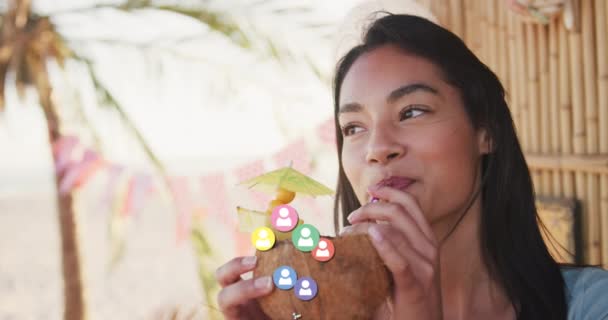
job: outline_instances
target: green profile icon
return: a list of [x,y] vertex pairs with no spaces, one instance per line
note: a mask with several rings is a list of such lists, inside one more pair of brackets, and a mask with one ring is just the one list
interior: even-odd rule
[[292,233],[292,241],[294,246],[299,250],[305,252],[309,252],[313,250],[317,245],[319,241],[320,235],[319,231],[312,225],[308,224],[302,224],[295,229]]

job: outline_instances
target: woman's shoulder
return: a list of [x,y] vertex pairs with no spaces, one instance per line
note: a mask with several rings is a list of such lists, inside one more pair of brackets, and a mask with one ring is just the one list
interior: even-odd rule
[[566,287],[566,297],[568,305],[568,320],[608,319],[608,271],[600,268],[588,267],[583,268],[567,267],[562,267],[562,273]]

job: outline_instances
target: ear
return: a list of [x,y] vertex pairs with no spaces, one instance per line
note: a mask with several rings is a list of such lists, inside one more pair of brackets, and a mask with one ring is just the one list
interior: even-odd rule
[[480,152],[480,154],[485,155],[493,152],[493,144],[489,135],[486,129],[484,128],[480,128],[477,133],[478,149]]

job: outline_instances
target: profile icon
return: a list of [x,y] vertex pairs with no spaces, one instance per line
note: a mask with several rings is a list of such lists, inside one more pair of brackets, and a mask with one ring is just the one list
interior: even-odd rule
[[298,227],[292,232],[292,241],[295,247],[304,252],[309,252],[313,250],[318,244],[320,235],[318,230],[313,226],[309,224],[303,224]]
[[297,277],[296,271],[292,268],[288,266],[281,266],[275,270],[273,274],[273,281],[276,287],[283,290],[288,290],[293,288],[296,283]]
[[317,284],[312,278],[308,277],[301,277],[297,282],[294,288],[295,294],[298,299],[306,301],[313,299],[317,295],[318,289]]
[[266,251],[270,249],[274,246],[275,241],[276,241],[274,233],[270,228],[264,227],[260,227],[255,229],[251,236],[252,242],[256,249],[262,251]]
[[330,239],[326,238],[320,238],[319,242],[312,252],[312,255],[315,260],[323,262],[328,261],[334,256],[335,252],[335,247],[333,243]]
[[299,217],[297,212],[291,205],[284,204],[275,207],[272,212],[271,217],[271,223],[276,230],[283,232],[288,232],[294,229],[298,225]]

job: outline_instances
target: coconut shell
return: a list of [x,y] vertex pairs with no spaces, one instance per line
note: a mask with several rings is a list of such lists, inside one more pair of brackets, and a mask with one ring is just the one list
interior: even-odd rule
[[332,240],[335,248],[335,256],[327,262],[320,262],[314,259],[310,252],[299,251],[289,239],[277,242],[272,250],[264,251],[257,251],[258,263],[254,273],[254,277],[265,276],[272,276],[274,271],[279,267],[285,265],[292,267],[297,273],[298,278],[305,276],[311,277],[317,282],[318,292],[315,298],[309,301],[298,300],[293,290],[282,290],[275,287],[270,295],[258,299],[261,308],[270,318],[280,320],[293,319],[293,313],[300,314],[300,320],[343,319],[371,319],[380,306],[386,301],[390,294],[391,284],[390,274],[367,236],[359,234],[336,238],[326,237]]

